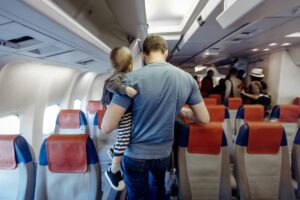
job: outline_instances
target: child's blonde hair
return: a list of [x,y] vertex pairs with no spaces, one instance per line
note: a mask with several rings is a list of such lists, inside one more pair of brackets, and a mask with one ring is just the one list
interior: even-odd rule
[[131,71],[132,69],[132,56],[130,50],[126,47],[117,47],[113,49],[110,54],[110,58],[112,66],[116,72],[121,73],[127,73]]

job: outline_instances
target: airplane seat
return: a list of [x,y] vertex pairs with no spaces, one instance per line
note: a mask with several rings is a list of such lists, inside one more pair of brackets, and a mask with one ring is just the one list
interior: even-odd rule
[[206,107],[209,113],[210,117],[210,122],[217,122],[222,123],[223,128],[226,136],[228,146],[230,150],[230,155],[232,155],[233,140],[232,129],[231,130],[230,115],[228,109],[223,105],[211,105]]
[[300,163],[300,127],[299,127],[296,135],[292,149],[291,165],[292,169],[292,173],[293,179],[297,182],[296,193],[296,197],[299,198],[300,198]]
[[97,132],[94,127],[94,121],[96,114],[98,110],[102,110],[104,109],[100,100],[99,101],[95,100],[89,100],[87,106],[87,112],[86,110],[87,115],[88,127],[89,133],[94,142],[97,149],[98,149],[97,138]]
[[57,118],[56,122],[55,133],[62,134],[81,134],[85,133],[89,134],[88,128],[87,125],[87,121],[84,113],[80,110],[61,110],[58,115]]
[[272,110],[271,114],[270,119],[273,122],[280,122],[283,126],[286,132],[288,144],[289,152],[291,156],[291,154],[294,139],[296,135],[296,133],[299,127],[300,113],[300,107],[296,105],[276,105]]
[[236,135],[235,124],[235,120],[237,112],[237,110],[238,110],[241,105],[242,107],[242,99],[237,97],[238,98],[229,98],[224,101],[224,104],[229,110],[231,124],[232,128],[231,126],[233,132],[231,132],[235,135]]
[[215,98],[203,98],[204,101],[206,106],[209,105],[217,105],[217,99]]
[[34,158],[31,152],[30,147],[26,140],[20,135],[0,135],[0,186],[1,190],[0,195],[0,199],[17,199],[19,200],[24,199],[28,200],[34,198],[35,182],[35,171]]
[[288,155],[287,141],[284,129],[280,123],[260,122],[248,122],[240,127],[234,147],[234,174],[237,181],[239,198],[248,200],[253,199],[271,199],[290,200],[295,199],[295,194],[293,189],[292,180]]
[[296,105],[300,106],[300,97],[296,97],[293,102],[294,105]]
[[222,96],[219,94],[211,94],[207,97],[210,98],[215,98],[217,100],[217,104],[222,104]]
[[83,199],[92,200],[101,199],[100,187],[101,189],[100,178],[99,159],[94,144],[91,139],[87,134],[76,134],[67,135],[57,134],[50,135],[42,144],[40,151],[37,172],[35,199],[62,200],[68,199],[79,200]]
[[229,155],[226,138],[221,123],[214,123],[212,122],[205,126],[199,125],[193,123],[184,131],[180,133],[178,141],[178,160],[179,190],[180,199],[218,199],[227,200],[232,199],[230,177],[230,172]]
[[247,122],[255,122],[264,121],[264,108],[262,105],[256,104],[254,105],[243,105],[240,107],[239,108],[236,115],[235,129],[235,133],[237,134],[241,126]]
[[93,122],[96,114],[98,110],[102,110],[104,109],[100,100],[89,100],[87,104],[87,109],[86,114],[87,112],[87,117],[88,125],[93,125]]
[[98,156],[100,160],[101,176],[101,183],[103,195],[102,194],[102,199],[115,199],[117,195],[118,197],[118,192],[112,189],[110,185],[107,181],[104,175],[105,171],[108,167],[111,162],[111,160],[106,153],[111,147],[112,149],[117,135],[114,130],[112,133],[104,134],[101,130],[102,121],[105,113],[105,110],[98,110],[95,116],[93,123],[93,132],[95,132],[97,137],[97,148]]

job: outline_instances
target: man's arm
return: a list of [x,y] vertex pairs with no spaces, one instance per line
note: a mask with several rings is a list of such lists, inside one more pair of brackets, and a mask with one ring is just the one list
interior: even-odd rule
[[126,111],[126,109],[117,104],[113,103],[111,103],[108,107],[106,111],[101,125],[101,129],[103,133],[109,133],[111,132],[118,127],[118,125],[122,117]]
[[209,123],[210,117],[204,102],[203,100],[202,102],[197,104],[193,105],[190,106],[190,110],[189,108],[182,108],[181,110],[181,114],[191,119],[197,123],[205,124]]

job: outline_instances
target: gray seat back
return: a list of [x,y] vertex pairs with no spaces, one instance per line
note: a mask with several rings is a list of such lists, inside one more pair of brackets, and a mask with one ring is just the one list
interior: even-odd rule
[[0,195],[0,199],[6,199],[29,200],[33,199],[34,195],[35,183],[35,169],[33,157],[29,145],[26,141],[22,136],[14,135],[0,135]]

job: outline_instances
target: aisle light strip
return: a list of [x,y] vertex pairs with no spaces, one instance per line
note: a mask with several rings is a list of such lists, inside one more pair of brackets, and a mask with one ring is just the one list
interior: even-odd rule
[[108,54],[112,50],[94,35],[86,29],[76,21],[67,14],[55,4],[52,2],[48,0],[21,0],[23,1],[30,6],[49,17],[49,18],[53,20],[77,35]]
[[300,32],[296,32],[289,35],[284,36],[286,37],[300,37]]
[[279,44],[276,43],[271,43],[267,46],[275,46]]

